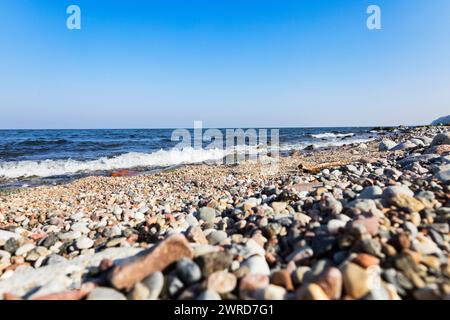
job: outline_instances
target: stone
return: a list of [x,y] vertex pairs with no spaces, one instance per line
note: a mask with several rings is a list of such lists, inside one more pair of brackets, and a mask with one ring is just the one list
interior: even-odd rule
[[284,288],[289,291],[293,291],[294,287],[291,275],[286,269],[282,269],[277,271],[276,271],[272,274],[271,279],[271,283],[275,285],[280,286]]
[[414,193],[406,186],[390,186],[386,188],[385,188],[382,195],[383,200],[389,201],[392,197],[399,195],[404,195],[412,197],[414,196]]
[[330,300],[326,293],[323,290],[318,284],[314,283],[304,284],[296,293],[296,296],[298,300]]
[[426,150],[425,150],[424,154],[436,154],[441,155],[445,154],[450,153],[450,144],[446,144],[444,145],[439,145],[431,147]]
[[76,240],[76,247],[80,250],[87,249],[91,248],[94,244],[94,241],[87,237],[82,237]]
[[402,142],[398,144],[393,148],[390,150],[394,151],[407,150],[412,149],[417,147],[418,146],[414,143],[408,140],[403,142]]
[[31,295],[27,298],[32,300],[47,295],[66,291],[69,287],[71,285],[72,281],[69,277],[61,275],[54,278],[49,281],[43,285],[36,291]]
[[108,248],[92,255],[81,255],[69,260],[64,259],[60,262],[39,267],[35,269],[31,267],[20,272],[16,272],[7,279],[0,281],[0,296],[7,292],[19,296],[23,296],[32,291],[34,291],[38,288],[43,286],[55,278],[68,275],[68,274],[81,276],[82,270],[87,270],[92,268],[97,269],[103,259],[114,259],[117,261],[132,256],[141,251],[141,249],[129,247],[123,247],[121,248]]
[[24,256],[29,252],[35,248],[35,244],[31,243],[26,243],[17,249],[15,253],[16,256]]
[[184,285],[182,281],[176,276],[171,275],[171,276],[168,277],[167,284],[168,282],[167,289],[168,294],[169,292],[170,297],[176,297],[184,287]]
[[336,300],[340,298],[342,293],[343,281],[342,274],[339,269],[334,267],[330,267],[321,273],[317,278],[315,282],[320,286],[323,291],[327,296],[330,299]]
[[184,236],[180,234],[175,234],[170,236],[155,246],[142,252],[137,256],[130,260],[116,265],[112,268],[108,275],[108,279],[112,286],[119,290],[127,289],[130,290],[134,285],[136,283],[142,280],[154,272],[163,270],[172,263],[181,259],[184,257],[192,259],[194,254],[193,250]]
[[397,145],[396,142],[393,141],[388,139],[384,139],[380,142],[379,147],[379,151],[388,151],[392,149]]
[[262,296],[263,300],[285,300],[286,298],[287,292],[285,288],[277,285],[269,284],[264,290]]
[[199,219],[206,221],[206,222],[211,224],[214,223],[216,216],[216,210],[212,208],[206,207],[202,207],[204,208],[200,208],[199,213],[198,215]]
[[382,193],[383,193],[382,189],[378,186],[371,186],[364,188],[364,190],[359,194],[359,198],[362,199],[372,199],[372,200],[376,199],[381,198]]
[[294,282],[298,285],[302,284],[307,276],[306,275],[311,273],[311,268],[307,266],[300,266],[296,268],[296,269],[293,273],[293,278]]
[[333,215],[337,215],[341,213],[343,209],[343,206],[341,202],[335,199],[333,195],[329,193],[325,193],[322,197],[320,202],[320,206],[321,210],[329,213]]
[[255,255],[245,260],[242,264],[243,267],[247,267],[249,271],[249,273],[254,274],[260,274],[269,276],[270,274],[270,269],[265,258],[257,255]]
[[248,239],[245,245],[245,247],[248,251],[248,254],[244,257],[247,258],[254,255],[266,256],[265,255],[265,251],[263,247],[257,242],[253,239]]
[[209,300],[207,301],[221,300],[221,299],[220,295],[216,292],[211,290],[205,290],[198,295],[197,300]]
[[364,268],[367,268],[373,266],[378,266],[380,263],[380,259],[377,258],[377,257],[364,253],[359,253],[353,258],[352,262],[353,262],[359,265]]
[[121,293],[111,288],[103,287],[97,287],[88,295],[87,300],[126,300],[126,297]]
[[178,277],[184,284],[189,285],[190,285],[200,280],[202,277],[201,271],[199,267],[196,263],[191,260],[186,258],[183,258],[177,262],[176,271]]
[[334,235],[338,234],[339,230],[345,228],[346,224],[344,221],[336,219],[331,219],[327,224],[327,228],[328,232],[332,235]]
[[240,297],[244,299],[247,298],[260,299],[260,297],[263,293],[265,288],[269,286],[269,278],[267,275],[259,274],[247,274],[240,280],[239,287],[239,293]]
[[9,266],[10,266],[11,263],[10,262],[11,255],[9,252],[2,250],[0,250],[0,273]]
[[157,300],[163,288],[164,284],[164,277],[162,273],[158,271],[153,273],[147,277],[142,281],[142,283],[148,290],[148,300]]
[[203,232],[200,226],[196,225],[195,226],[191,226],[187,231],[186,236],[189,241],[200,244],[208,244],[208,241]]
[[90,232],[89,228],[86,227],[87,223],[85,222],[78,222],[71,225],[71,230],[76,232],[77,231],[83,234],[86,234]]
[[376,236],[378,234],[379,228],[379,223],[378,218],[374,217],[367,218],[365,217],[360,217],[352,222],[352,226],[355,227],[355,225],[360,225],[364,226],[365,230],[372,236]]
[[204,276],[208,276],[216,271],[224,270],[229,268],[233,261],[233,256],[227,251],[225,252],[211,252],[200,256],[195,259],[195,261],[199,266]]
[[20,247],[20,244],[18,240],[12,237],[10,237],[5,243],[3,247],[4,250],[12,254],[14,254],[16,250]]
[[309,258],[312,257],[314,253],[312,248],[307,246],[307,247],[296,248],[293,252],[286,257],[286,261],[292,261],[296,263]]
[[4,230],[0,230],[0,241],[6,242],[11,238],[13,238],[15,240],[20,240],[21,238],[18,234],[8,231]]
[[390,203],[401,209],[402,209],[406,210],[410,212],[419,212],[425,209],[425,205],[420,201],[412,197],[405,194],[397,194],[390,198]]
[[343,276],[343,280],[345,291],[348,295],[355,299],[360,299],[366,295],[370,292],[369,283],[369,275],[367,271],[363,268],[356,264],[351,262],[345,264],[341,267],[341,271]]
[[69,231],[71,232],[61,233],[58,235],[60,240],[64,241],[68,241],[77,239],[81,237],[82,236],[81,232],[77,231]]
[[271,205],[275,213],[279,213],[285,210],[287,206],[287,203],[285,202],[272,202]]
[[441,252],[437,244],[427,237],[422,235],[418,235],[412,242],[412,247],[413,247],[415,251],[419,252],[425,255],[440,254]]
[[228,293],[234,290],[236,286],[237,282],[236,276],[226,271],[217,271],[212,274],[208,277],[207,284],[207,288],[216,292],[220,294],[223,294]]
[[150,292],[149,290],[143,283],[139,282],[137,282],[132,291],[128,294],[128,299],[131,300],[147,300],[150,294]]
[[208,238],[208,243],[212,245],[217,245],[221,243],[223,241],[227,239],[227,234],[225,231],[219,230],[214,230],[214,231],[209,234],[208,233],[207,240]]
[[450,133],[443,133],[436,135],[433,139],[431,146],[444,145],[449,145],[450,143]]
[[444,183],[448,183],[450,180],[450,169],[446,170],[439,171],[435,176],[436,178],[437,179]]

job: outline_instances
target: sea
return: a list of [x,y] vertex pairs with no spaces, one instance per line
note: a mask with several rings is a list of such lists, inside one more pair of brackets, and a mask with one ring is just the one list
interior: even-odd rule
[[[197,145],[178,147],[179,142],[172,139],[173,129],[92,129],[90,130],[0,130],[0,189],[62,183],[90,175],[109,175],[115,170],[128,169],[139,174],[158,171],[182,165],[208,162],[219,164],[229,150],[225,148],[211,148],[209,140]],[[347,127],[343,128],[279,128],[279,153],[284,156],[294,150],[307,150],[369,141],[377,138],[378,131],[368,127]],[[235,142],[234,151],[247,149]],[[271,129],[267,129],[269,144],[271,141]],[[218,129],[223,133],[225,147],[226,129]],[[195,136],[193,130],[188,130],[192,137]],[[260,129],[255,129],[258,134]]]

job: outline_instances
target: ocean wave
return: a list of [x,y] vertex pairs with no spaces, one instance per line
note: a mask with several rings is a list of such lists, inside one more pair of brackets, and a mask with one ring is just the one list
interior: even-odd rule
[[311,137],[319,139],[330,139],[345,138],[352,137],[356,134],[354,133],[337,133],[327,132],[325,133],[315,134],[311,134]]
[[51,145],[60,145],[68,143],[70,143],[71,142],[65,139],[56,139],[52,140],[44,139],[30,139],[18,143],[18,145],[25,146],[32,146]]
[[191,164],[212,161],[218,161],[224,158],[228,154],[225,150],[217,149],[202,149],[184,148],[186,149],[161,150],[151,153],[145,153],[133,152],[124,154],[111,158],[104,157],[99,159],[87,161],[82,161],[70,159],[64,160],[22,161],[0,162],[0,177],[8,178],[43,177],[47,177],[73,174],[81,172],[104,171],[142,167],[163,167],[184,164]]
[[280,147],[280,151],[305,150],[304,149],[313,145],[314,149],[332,147],[337,147],[345,145],[360,143],[364,143],[375,140],[375,138],[371,137],[373,138],[353,138],[348,140],[328,141],[323,141],[311,143],[307,142],[303,142],[286,144]]

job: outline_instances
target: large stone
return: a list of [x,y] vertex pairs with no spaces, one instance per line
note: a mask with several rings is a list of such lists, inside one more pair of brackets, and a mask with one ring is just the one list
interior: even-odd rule
[[247,267],[250,274],[255,274],[270,275],[270,269],[265,258],[261,256],[257,255],[255,255],[245,260],[242,264],[243,267]]
[[208,244],[208,241],[205,236],[200,226],[196,225],[194,226],[192,226],[187,230],[186,235],[187,239],[195,243],[202,244]]
[[440,171],[435,175],[436,178],[444,183],[446,183],[450,181],[450,169],[446,170]]
[[408,140],[403,142],[402,142],[398,144],[393,148],[390,150],[394,151],[407,150],[412,149],[417,147],[418,146],[414,143]]
[[397,145],[396,142],[393,141],[388,139],[384,139],[380,142],[379,147],[379,151],[388,151],[392,149]]
[[350,296],[355,299],[360,299],[366,295],[370,292],[369,281],[369,275],[367,271],[361,267],[354,263],[345,263],[341,268],[341,270],[343,277],[343,281],[346,294]]
[[383,192],[381,188],[378,186],[371,186],[367,187],[360,193],[359,198],[362,199],[375,199],[380,198]]
[[431,144],[431,146],[444,145],[449,145],[450,143],[450,133],[443,133],[435,136]]
[[296,298],[299,300],[330,300],[326,293],[323,290],[318,284],[314,283],[310,283],[302,286],[296,293]]
[[203,220],[209,223],[214,223],[216,215],[216,210],[212,208],[208,207],[202,207],[204,208],[200,208],[198,215],[199,219]]
[[407,186],[390,186],[384,189],[382,196],[383,200],[388,201],[393,197],[397,195],[403,194],[408,196],[413,197],[414,196],[414,192],[410,190]]
[[412,197],[405,194],[396,194],[394,197],[390,198],[390,203],[394,205],[399,208],[406,210],[410,212],[418,212],[422,211],[425,207],[425,205],[420,201]]
[[[41,267],[36,269],[32,268],[28,270],[14,273],[11,277],[0,282],[0,297],[5,293],[10,293],[18,296],[22,296],[31,291],[44,286],[52,280],[58,277],[65,276],[70,274],[74,277],[77,273],[80,276],[90,268],[95,268],[99,266],[101,261],[105,259],[125,259],[138,253],[141,249],[129,247],[123,247],[121,248],[109,248],[93,255],[82,255],[70,261],[65,259],[55,263]],[[80,285],[81,278],[77,277],[73,278],[75,285]]]
[[437,154],[442,155],[446,153],[450,153],[450,144],[447,144],[443,145],[439,145],[431,147],[425,151],[425,154]]
[[233,259],[232,254],[227,251],[225,252],[211,252],[200,256],[195,259],[196,262],[200,267],[204,276],[208,276],[216,271],[227,269],[232,265]]
[[315,282],[319,285],[326,294],[329,299],[333,299],[335,300],[340,298],[342,293],[342,289],[343,283],[342,274],[339,269],[334,267],[330,267],[320,274]]
[[1,230],[0,231],[0,241],[1,241],[5,242],[11,238],[12,238],[16,240],[20,240],[21,237],[17,234],[9,231]]
[[174,234],[155,246],[142,252],[129,261],[125,261],[122,263],[117,263],[110,271],[108,275],[109,281],[114,288],[121,290],[128,290],[132,288],[134,284],[142,280],[154,272],[161,271],[171,264],[185,257],[192,259],[194,255],[194,251],[190,246],[186,238],[180,234]]

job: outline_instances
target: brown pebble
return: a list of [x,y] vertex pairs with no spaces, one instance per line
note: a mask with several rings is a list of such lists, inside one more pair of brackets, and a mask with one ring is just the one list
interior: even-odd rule
[[365,268],[376,265],[379,265],[380,261],[379,259],[374,256],[364,253],[358,253],[354,259],[352,261]]
[[174,262],[179,260],[184,257],[192,259],[194,254],[193,250],[184,236],[180,234],[174,234],[155,246],[137,255],[130,260],[119,265],[114,266],[108,274],[108,279],[112,286],[119,290],[131,290],[136,283],[142,280],[154,272],[161,271]]
[[271,279],[271,283],[285,288],[289,291],[293,291],[294,287],[290,273],[286,269],[282,269],[273,273]]

